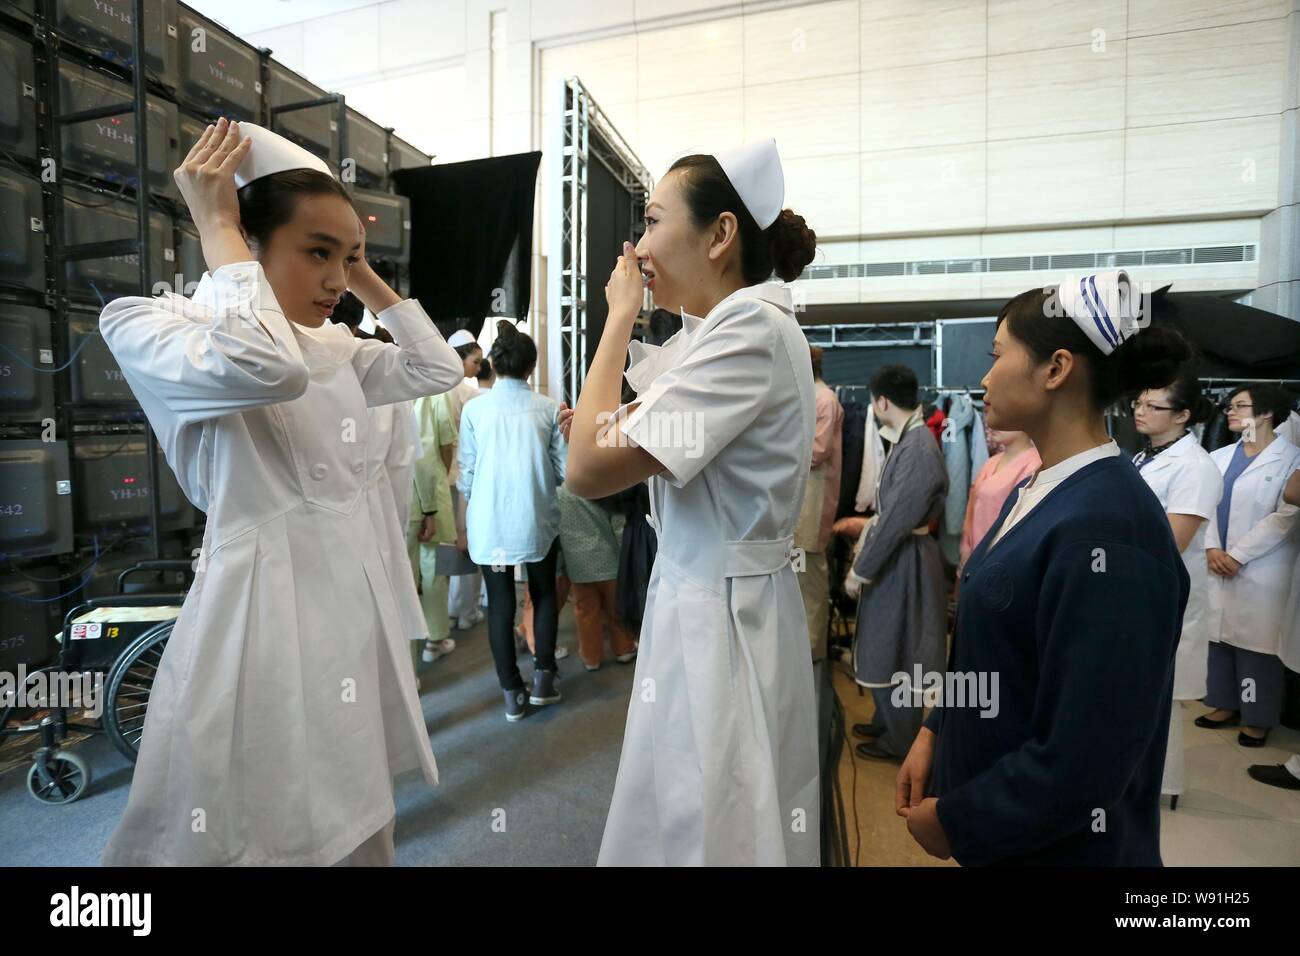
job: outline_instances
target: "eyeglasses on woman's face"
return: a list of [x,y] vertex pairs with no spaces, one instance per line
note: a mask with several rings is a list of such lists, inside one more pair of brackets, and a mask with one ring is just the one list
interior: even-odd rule
[[1231,404],[1225,404],[1221,406],[1222,410],[1226,412],[1230,412],[1245,413],[1249,412],[1253,409],[1253,405],[1248,403],[1233,403]]
[[1157,405],[1141,399],[1131,401],[1130,405],[1135,412],[1156,411],[1162,411],[1166,412],[1175,410],[1170,406]]

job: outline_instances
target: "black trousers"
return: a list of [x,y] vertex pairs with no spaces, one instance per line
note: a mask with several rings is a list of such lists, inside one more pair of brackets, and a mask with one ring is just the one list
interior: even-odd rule
[[[488,597],[488,624],[489,640],[501,688],[505,690],[518,690],[525,686],[516,662],[514,627],[516,604],[513,565],[500,571],[484,564],[482,572]],[[541,561],[525,563],[528,591],[533,608],[535,646],[534,669],[557,671],[555,656],[558,625],[558,612],[556,572],[559,544],[558,535]]]

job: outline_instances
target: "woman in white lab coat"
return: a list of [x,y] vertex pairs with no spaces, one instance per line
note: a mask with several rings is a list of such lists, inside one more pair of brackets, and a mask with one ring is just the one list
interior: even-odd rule
[[[602,337],[572,418],[568,485],[579,497],[599,498],[650,478],[652,520],[660,541],[649,588],[620,764],[598,861],[602,865],[816,865],[819,861],[818,747],[812,674],[803,604],[790,552],[811,461],[816,406],[809,349],[794,314],[790,290],[768,278],[795,279],[813,256],[816,236],[783,203],[783,179],[774,141],[715,156],[696,155],[679,160],[656,186],[646,208],[646,233],[635,250],[627,243],[606,287],[609,311]],[[643,276],[658,305],[682,312],[684,328],[657,351],[638,345],[627,377],[637,401],[620,408],[620,383],[634,321],[644,300]]]
[[1183,789],[1182,701],[1203,699],[1207,688],[1208,637],[1206,617],[1206,569],[1203,528],[1220,500],[1223,480],[1217,467],[1189,428],[1210,418],[1214,405],[1203,395],[1194,374],[1184,373],[1167,388],[1146,390],[1133,403],[1136,430],[1147,439],[1145,446],[1134,458],[1134,464],[1165,510],[1176,542],[1188,571],[1190,588],[1175,662],[1173,703],[1161,793],[1171,796],[1171,808],[1175,809]]
[[1277,386],[1249,385],[1234,391],[1227,403],[1228,428],[1243,435],[1236,444],[1216,450],[1211,456],[1224,478],[1224,491],[1205,534],[1208,572],[1208,629],[1210,641],[1207,704],[1215,710],[1196,719],[1197,726],[1212,729],[1242,724],[1237,743],[1249,747],[1264,746],[1270,729],[1279,722],[1284,692],[1283,625],[1292,573],[1300,554],[1300,535],[1296,535],[1297,507],[1282,500],[1288,478],[1300,464],[1300,449],[1274,432],[1274,423],[1285,422],[1295,401]]
[[[396,402],[367,408],[367,480],[373,520],[385,533],[381,536],[381,553],[393,584],[414,667],[429,636],[407,551],[406,538],[413,487],[414,463],[419,448],[413,401]],[[345,326],[355,338],[392,342],[391,335],[381,328],[379,336],[370,334],[359,328],[365,310],[353,293],[345,293],[331,316],[331,322]],[[453,640],[448,652],[456,647]]]
[[[401,301],[365,263],[363,229],[346,193],[321,161],[267,130],[222,122],[206,130],[175,175],[197,226],[208,268],[193,297],[120,298],[103,309],[101,331],[153,427],[184,492],[208,516],[197,571],[156,676],[127,808],[103,855],[107,865],[326,865],[339,862],[392,863],[393,774],[417,767],[435,784],[436,768],[411,674],[403,618],[384,556],[384,530],[376,527],[367,463],[367,408],[446,390],[461,380],[461,364],[415,301]],[[349,286],[402,346],[361,340],[324,321]]]
[[[442,407],[439,414],[446,416],[458,435],[463,407],[469,399],[479,394],[477,377],[484,360],[482,349],[469,331],[462,329],[453,333],[448,340],[463,361],[465,378],[457,387],[437,398],[434,403]],[[452,575],[447,582],[447,603],[451,626],[461,629],[471,628],[485,618],[479,607],[482,576],[476,569],[473,573]],[[459,474],[458,443],[454,443],[451,452],[451,463],[448,477],[455,522],[454,542],[460,551],[468,553],[466,505],[456,485]],[[434,562],[428,562],[431,568]]]

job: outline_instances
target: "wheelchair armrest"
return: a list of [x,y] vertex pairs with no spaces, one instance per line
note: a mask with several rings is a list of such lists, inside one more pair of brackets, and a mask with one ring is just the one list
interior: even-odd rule
[[65,616],[63,630],[63,637],[66,645],[74,619],[84,613],[102,607],[154,607],[184,604],[185,593],[139,593],[128,595],[113,595],[91,598],[71,609]]
[[189,559],[150,559],[138,562],[120,573],[117,582],[117,587],[119,594],[123,591],[127,578],[133,574],[154,571],[179,571],[193,573],[193,562]]

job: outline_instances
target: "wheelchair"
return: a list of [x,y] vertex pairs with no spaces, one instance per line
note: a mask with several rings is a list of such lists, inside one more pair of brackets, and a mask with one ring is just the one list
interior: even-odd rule
[[68,712],[77,711],[86,716],[85,700],[74,704],[62,698],[46,707],[17,707],[30,694],[22,693],[0,704],[0,738],[39,733],[41,740],[27,775],[28,792],[39,802],[54,805],[70,803],[84,794],[92,779],[89,765],[80,754],[60,746],[71,731],[105,734],[117,751],[135,764],[154,678],[186,593],[182,592],[127,593],[127,579],[136,574],[185,571],[192,583],[191,561],[183,559],[157,559],[138,562],[118,574],[116,595],[90,598],[65,614],[57,663],[26,673],[23,691],[61,681],[66,688],[69,678],[88,677],[96,681],[96,706],[101,709],[98,720],[76,720]]

